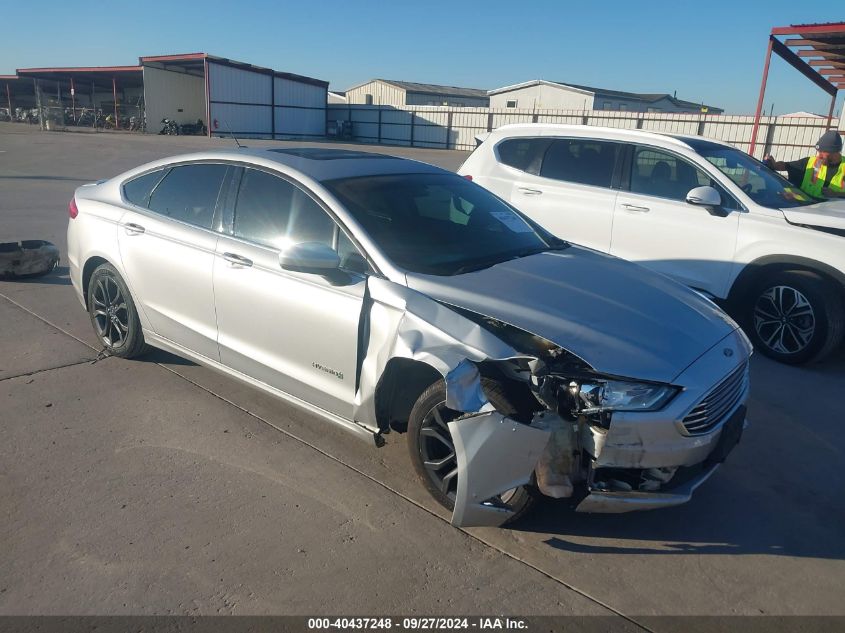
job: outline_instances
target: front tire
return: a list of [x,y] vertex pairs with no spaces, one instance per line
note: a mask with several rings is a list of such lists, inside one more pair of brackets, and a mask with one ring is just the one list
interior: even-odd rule
[[140,320],[135,306],[126,284],[112,264],[104,263],[94,270],[88,284],[87,297],[88,310],[92,325],[99,342],[110,355],[125,358],[132,358],[149,351],[143,336]]
[[765,355],[777,361],[788,364],[799,364],[822,360],[839,347],[845,334],[845,309],[842,289],[815,273],[808,271],[783,271],[766,276],[753,286],[746,302],[745,313],[746,330],[756,349]]
[[[450,511],[454,509],[457,486],[457,460],[451,434],[448,428],[448,422],[464,414],[446,407],[446,385],[444,380],[439,380],[428,387],[420,396],[412,409],[408,423],[408,446],[412,463],[420,481],[433,498]],[[526,485],[503,493],[499,500],[513,509],[514,514],[506,523],[512,523],[526,514],[536,502],[536,493]],[[507,397],[500,384],[494,380],[481,378],[482,387],[492,405],[502,414],[517,416],[517,409]]]

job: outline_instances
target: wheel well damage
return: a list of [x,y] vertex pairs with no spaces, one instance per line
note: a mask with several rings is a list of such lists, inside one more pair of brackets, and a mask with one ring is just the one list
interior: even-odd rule
[[[390,429],[403,430],[418,398],[434,381],[445,381],[447,408],[464,413],[448,423],[458,462],[458,484],[452,520],[454,525],[498,525],[514,515],[514,511],[496,500],[502,492],[534,482],[535,469],[542,492],[559,497],[573,494],[569,474],[578,460],[574,457],[577,425],[571,413],[579,408],[575,395],[566,389],[569,379],[561,383],[561,371],[568,376],[595,376],[594,370],[584,360],[545,339],[498,320],[440,303],[411,289],[377,277],[369,277],[362,308],[354,414],[355,421],[373,431],[377,439]],[[507,395],[517,411],[506,415],[494,409],[482,387],[482,377],[494,380]]]

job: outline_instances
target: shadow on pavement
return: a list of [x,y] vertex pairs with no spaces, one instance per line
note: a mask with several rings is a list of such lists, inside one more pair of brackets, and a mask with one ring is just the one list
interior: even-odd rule
[[58,266],[50,272],[44,275],[25,276],[13,277],[0,277],[0,280],[7,282],[12,282],[20,284],[43,285],[63,285],[70,286],[71,282],[69,275],[69,270],[67,266]]
[[133,359],[133,362],[137,361],[151,363],[158,363],[166,365],[189,366],[197,366],[197,364],[187,359],[178,356],[169,352],[155,348],[152,348],[150,352],[140,357]]

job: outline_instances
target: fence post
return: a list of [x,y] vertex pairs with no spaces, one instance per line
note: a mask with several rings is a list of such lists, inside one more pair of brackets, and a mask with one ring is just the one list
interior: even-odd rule
[[700,121],[699,119],[697,133],[699,136],[703,136],[705,127],[706,113],[702,112],[700,116]]
[[45,118],[44,111],[42,107],[42,103],[40,85],[39,80],[34,78],[33,78],[36,100],[36,104],[38,112],[39,118],[39,124],[41,131],[45,130]]
[[453,116],[453,112],[450,110],[447,115],[447,123],[445,145],[445,149],[449,149],[450,140],[452,128]]
[[409,112],[411,117],[410,132],[410,147],[414,147],[414,136],[415,114],[413,110]]
[[764,157],[770,154],[772,148],[774,135],[776,128],[776,123],[775,125],[776,118],[770,116],[769,125],[768,123],[766,136],[764,144],[764,148],[763,157]]
[[493,115],[492,111],[488,111],[487,124],[487,132],[492,132],[493,128]]
[[379,104],[378,109],[378,144],[382,144],[382,108]]
[[641,112],[641,114],[637,117],[636,122],[636,129],[642,129],[643,127],[644,121],[644,117]]
[[589,121],[589,118],[586,110],[584,110],[582,116],[582,125],[588,125]]

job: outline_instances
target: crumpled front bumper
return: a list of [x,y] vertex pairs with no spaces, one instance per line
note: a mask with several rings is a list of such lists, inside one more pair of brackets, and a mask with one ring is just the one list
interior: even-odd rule
[[695,490],[710,478],[727,456],[740,441],[742,433],[749,423],[745,415],[745,407],[741,406],[735,413],[734,428],[730,428],[732,421],[725,423],[719,430],[719,440],[708,459],[695,467],[699,471],[680,485],[672,486],[668,490],[655,492],[634,490],[628,491],[616,491],[589,489],[588,494],[576,507],[576,512],[593,513],[617,513],[664,508],[684,504],[690,500]]
[[694,491],[709,478],[715,472],[720,464],[716,463],[708,467],[697,477],[670,492],[653,492],[631,491],[621,492],[592,490],[588,495],[576,508],[576,512],[595,513],[617,513],[664,508],[684,504],[690,500]]

